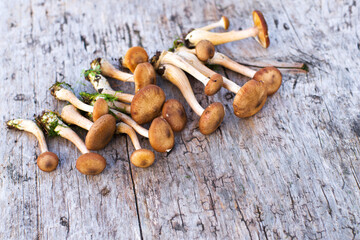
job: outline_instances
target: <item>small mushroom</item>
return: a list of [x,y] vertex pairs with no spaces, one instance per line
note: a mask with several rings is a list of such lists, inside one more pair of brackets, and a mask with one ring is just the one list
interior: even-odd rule
[[30,120],[20,119],[15,119],[7,122],[7,126],[10,128],[14,128],[32,133],[38,140],[41,153],[38,157],[37,160],[37,164],[39,168],[43,171],[48,172],[54,171],[57,168],[59,160],[57,155],[53,152],[49,152],[48,149],[44,135],[42,131],[36,124],[36,123]]
[[164,119],[160,117],[158,117],[153,120],[149,129],[149,141],[152,147],[155,151],[162,152],[169,152],[173,147],[175,142],[174,141],[174,134],[171,127],[168,122]]
[[222,27],[223,29],[227,30],[230,24],[228,18],[226,16],[222,16],[220,20],[218,22],[212,23],[206,26],[200,28],[196,28],[199,29],[208,31],[218,27]]
[[210,41],[206,40],[201,40],[197,45],[196,43],[195,52],[195,53],[199,60],[204,61],[206,61],[214,56],[215,52],[215,48],[213,44]]
[[107,103],[108,107],[111,107],[109,108],[114,109],[127,114],[131,114],[130,109],[131,108],[129,104],[126,104],[119,101],[117,100],[119,99],[114,96],[109,94],[91,93],[84,92],[80,92],[79,94],[81,97],[83,102],[90,105],[94,105],[97,99],[101,98],[105,100]]
[[[223,87],[232,92],[236,94],[233,103],[234,113],[237,117],[242,118],[250,117],[256,113],[262,108],[266,101],[267,97],[267,89],[265,83],[261,81],[257,81],[252,79],[246,83],[241,87],[232,81],[228,79],[223,76]],[[190,64],[201,72],[205,75],[209,76],[214,74],[215,72],[207,67],[194,55],[186,51],[183,51],[179,48],[176,53],[182,56]]]
[[139,63],[148,62],[148,55],[144,48],[137,46],[133,47],[131,47],[126,53],[124,57],[121,61],[122,61],[122,65],[127,68],[132,72],[134,72],[136,68]]
[[216,52],[212,58],[207,60],[208,63],[221,65],[229,69],[239,73],[248,77],[255,80],[264,82],[267,88],[267,96],[274,94],[280,87],[282,82],[282,77],[281,73],[277,68],[273,67],[265,67],[257,71],[245,66],[240,64],[221,53]]
[[253,18],[254,26],[245,30],[237,31],[232,31],[220,33],[215,33],[200,29],[196,29],[190,32],[185,38],[185,42],[188,47],[192,47],[196,45],[200,41],[205,39],[211,41],[215,45],[217,45],[239,40],[251,37],[257,37],[258,42],[260,43],[262,47],[267,48],[270,43],[268,35],[268,30],[267,25],[262,13],[256,10],[252,12]]
[[102,116],[109,113],[109,108],[107,102],[102,98],[100,98],[95,101],[93,111],[93,119],[94,123],[96,121]]
[[[179,88],[179,89],[190,106],[197,115],[200,116],[199,125],[199,129],[202,134],[210,134],[216,130],[220,125],[225,115],[224,106],[220,103],[214,103],[210,105],[204,110],[201,106],[196,99],[189,82],[184,72],[180,69],[170,64],[162,64],[159,69],[159,73],[166,79],[172,83]],[[149,136],[150,134],[150,128],[149,130]]]
[[116,129],[116,134],[122,134],[120,133],[126,134],[129,136],[134,146],[135,150],[131,155],[130,158],[131,163],[135,165],[137,167],[145,168],[150,166],[154,163],[155,159],[155,156],[153,152],[147,149],[142,149],[137,136],[133,128],[132,128],[128,125],[124,123],[121,122],[117,124]]
[[[83,128],[88,131],[85,139],[85,143],[86,147],[90,150],[100,150],[104,148],[111,140],[115,132],[116,128],[116,121],[115,117],[109,114],[105,114],[100,116],[94,123],[80,114],[77,110],[73,105],[68,105],[63,108],[61,113],[61,117],[66,123],[76,125]],[[95,112],[95,106],[94,109]]]
[[[62,86],[65,84],[56,84],[50,88],[51,92],[52,95],[57,99],[63,101],[67,101],[69,102],[78,109],[86,112],[91,113],[93,112],[93,106],[86,104],[78,99],[71,90],[67,89]],[[137,124],[135,121],[125,114],[115,110],[111,110],[111,113],[115,115],[115,117],[119,119],[134,128],[134,130],[144,137],[148,138],[148,130]]]
[[77,134],[70,128],[53,112],[46,112],[44,113],[36,119],[43,127],[50,136],[60,136],[70,141],[79,149],[82,154],[76,161],[76,167],[80,173],[87,175],[96,175],[100,173],[104,170],[106,166],[106,162],[105,158],[100,155],[96,153],[92,153],[87,149],[85,144]]
[[185,127],[187,122],[187,117],[186,112],[183,106],[178,100],[174,99],[168,99],[164,104],[162,110],[162,116],[169,124],[174,132],[178,132],[182,131]]
[[139,63],[136,67],[133,75],[128,73],[123,72],[117,69],[110,63],[106,60],[102,58],[97,58],[91,62],[91,69],[100,69],[102,75],[108,77],[109,77],[126,82],[135,82],[135,93],[142,88],[150,84],[156,84],[156,76],[155,71],[152,65],[147,62]]
[[140,90],[136,93],[131,104],[131,116],[134,121],[139,124],[144,124],[150,122],[155,118],[161,114],[161,110],[166,98],[163,90],[159,87],[155,85],[148,85]]
[[161,52],[163,53],[158,53],[151,59],[151,63],[152,63],[155,69],[158,69],[160,65],[165,64],[171,64],[187,72],[195,78],[203,83],[205,87],[205,94],[209,96],[213,95],[221,89],[223,83],[222,78],[222,77],[217,74],[218,75],[208,77],[204,75],[182,58],[179,56],[171,52],[165,51]]

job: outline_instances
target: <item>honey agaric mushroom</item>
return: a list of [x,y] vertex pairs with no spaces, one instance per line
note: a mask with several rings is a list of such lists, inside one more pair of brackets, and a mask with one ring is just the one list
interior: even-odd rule
[[268,35],[268,30],[267,25],[262,13],[256,10],[252,14],[253,16],[254,26],[245,30],[224,32],[222,33],[215,33],[200,29],[196,29],[190,32],[185,38],[185,43],[188,47],[192,47],[196,45],[200,41],[205,39],[211,41],[215,45],[217,45],[239,40],[244,39],[250,37],[257,37],[258,41],[262,47],[267,48],[270,43]]
[[[68,101],[78,109],[86,112],[91,113],[93,112],[93,106],[88,105],[81,101],[75,96],[73,92],[63,87],[65,83],[56,83],[49,89],[51,90],[51,94],[57,99],[63,101]],[[139,125],[132,119],[128,116],[127,115],[115,110],[111,110],[112,113],[119,119],[134,128],[134,130],[144,137],[148,138],[148,130],[144,128]]]
[[107,102],[102,98],[100,98],[96,100],[94,104],[93,115],[93,119],[94,123],[96,121],[102,116],[109,113],[109,108]]
[[148,62],[148,55],[144,48],[137,46],[133,47],[131,47],[126,53],[123,59],[120,59],[121,64],[125,67],[129,69],[133,74],[138,64],[146,62]]
[[131,116],[133,120],[139,124],[144,124],[149,122],[161,114],[161,110],[166,98],[163,90],[159,87],[155,85],[148,85],[138,91],[135,95],[131,104]]
[[178,100],[174,99],[168,99],[164,104],[162,110],[162,116],[169,124],[174,132],[178,132],[182,131],[185,127],[187,122],[187,117],[186,112],[183,106]]
[[61,113],[61,117],[66,123],[76,125],[88,131],[85,139],[85,143],[86,147],[90,150],[99,150],[104,148],[111,140],[115,132],[116,128],[116,119],[112,115],[108,114],[101,115],[94,123],[80,114],[77,110],[73,105],[68,105],[63,108]]
[[222,16],[220,20],[214,23],[212,23],[206,26],[200,28],[196,28],[199,29],[207,31],[211,30],[215,28],[220,27],[225,28],[223,29],[227,30],[230,24],[228,18],[224,16]]
[[94,105],[96,100],[100,98],[104,99],[107,103],[108,107],[119,111],[125,113],[130,114],[131,112],[130,110],[131,108],[129,104],[126,104],[119,101],[117,100],[119,99],[114,96],[109,94],[91,93],[81,92],[79,94],[81,97],[83,102],[90,105]]
[[212,58],[207,60],[207,63],[220,65],[253,79],[260,81],[262,81],[266,84],[267,90],[267,96],[274,94],[280,87],[282,82],[282,77],[281,73],[277,68],[273,67],[265,67],[257,71],[245,66],[238,63],[228,57],[222,53],[216,52]]
[[106,60],[102,58],[97,58],[91,62],[91,69],[100,69],[102,75],[108,77],[109,77],[126,82],[135,82],[135,93],[142,88],[150,84],[156,84],[156,76],[155,71],[152,65],[147,62],[139,63],[135,69],[133,74],[126,73],[119,70],[114,67],[111,63]]
[[152,63],[155,69],[158,69],[160,65],[165,64],[171,64],[187,72],[195,78],[204,84],[205,88],[205,94],[209,96],[213,95],[218,92],[221,88],[223,84],[222,78],[221,75],[220,75],[216,73],[210,77],[205,76],[179,56],[171,52],[165,51],[163,51],[160,55],[159,51],[151,60],[151,64]]
[[175,142],[174,141],[174,134],[171,127],[168,122],[164,119],[160,117],[158,117],[153,120],[151,125],[149,129],[149,141],[154,150],[160,152],[169,152],[173,147]]
[[7,126],[10,128],[14,128],[32,133],[38,140],[41,153],[38,157],[37,160],[37,164],[39,168],[43,171],[48,172],[50,172],[56,169],[58,165],[58,161],[59,161],[58,157],[55,153],[51,152],[48,151],[48,149],[44,135],[42,131],[36,124],[36,123],[30,120],[22,119],[15,119],[7,122]]
[[62,121],[54,112],[45,112],[44,114],[38,117],[37,121],[40,123],[50,136],[60,136],[70,141],[79,149],[82,154],[76,161],[76,167],[81,174],[90,175],[96,175],[100,173],[104,170],[106,166],[106,162],[105,158],[100,155],[96,153],[92,153],[86,148],[85,144],[77,134],[70,128],[64,123]]
[[163,77],[171,82],[176,86],[177,86],[190,106],[197,115],[200,116],[199,125],[199,129],[202,134],[210,134],[216,130],[220,125],[224,117],[225,113],[224,108],[222,104],[218,102],[213,103],[204,110],[200,105],[196,99],[189,82],[184,72],[180,69],[170,64],[164,64],[159,67],[159,72]]
[[150,150],[141,148],[138,138],[134,130],[128,125],[124,123],[121,122],[117,124],[116,129],[116,134],[122,134],[120,133],[126,134],[129,136],[132,142],[135,149],[135,151],[131,154],[130,159],[131,163],[135,165],[137,167],[145,168],[150,166],[154,163],[155,157],[154,153]]
[[[241,87],[236,84],[227,78],[223,77],[224,82],[223,87],[236,94],[233,103],[234,113],[237,117],[242,118],[250,117],[256,113],[262,108],[266,101],[267,97],[267,89],[265,83],[261,81],[257,81],[252,79],[246,83]],[[185,59],[194,67],[204,74],[208,76],[213,75],[214,71],[208,68],[194,55],[186,51],[182,51],[182,49],[178,47],[176,54],[180,55]]]

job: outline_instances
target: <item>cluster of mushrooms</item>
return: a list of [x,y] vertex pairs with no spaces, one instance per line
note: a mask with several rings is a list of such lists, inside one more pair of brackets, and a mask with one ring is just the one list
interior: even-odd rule
[[[204,93],[209,96],[216,94],[222,87],[236,94],[233,101],[234,114],[240,118],[247,118],[258,112],[264,105],[268,96],[274,94],[280,87],[282,80],[282,75],[276,67],[266,67],[256,71],[238,63],[221,53],[215,51],[214,45],[218,45],[251,37],[255,37],[262,47],[267,48],[269,44],[267,25],[261,12],[253,11],[254,26],[245,30],[218,33],[209,31],[220,26],[227,31],[230,22],[223,16],[218,22],[190,31],[183,40],[177,40],[173,49],[156,53],[150,60],[146,51],[141,47],[136,46],[129,49],[120,61],[122,67],[129,69],[131,73],[126,72],[117,68],[104,58],[97,58],[91,62],[90,69],[84,72],[85,79],[91,83],[97,93],[80,93],[81,99],[75,95],[69,84],[56,82],[50,89],[51,93],[56,99],[70,103],[63,108],[60,114],[49,111],[36,118],[36,124],[33,120],[15,119],[7,122],[8,126],[33,133],[38,139],[41,151],[37,159],[38,167],[42,170],[48,172],[55,170],[58,164],[58,158],[56,154],[48,151],[43,130],[50,136],[60,136],[69,140],[79,149],[82,154],[76,161],[76,167],[81,174],[94,175],[101,173],[106,168],[106,159],[98,153],[89,152],[103,149],[111,140],[115,134],[126,134],[130,137],[135,149],[130,158],[131,163],[137,167],[145,168],[151,166],[156,158],[151,150],[141,148],[137,134],[149,139],[151,147],[158,152],[169,152],[174,146],[174,132],[180,132],[185,128],[187,121],[187,116],[183,105],[176,99],[167,100],[164,92],[156,83],[156,71],[164,78],[177,86],[191,108],[199,117],[199,131],[205,135],[213,133],[222,123],[225,113],[222,103],[214,102],[204,109],[196,99],[187,76],[185,72],[204,84]],[[223,66],[248,77],[249,81],[241,86],[210,69],[207,64],[214,64]],[[113,90],[106,77],[126,82],[131,82],[135,84],[134,95]],[[76,125],[88,131],[84,142],[68,125]],[[150,123],[149,129],[141,126]]]

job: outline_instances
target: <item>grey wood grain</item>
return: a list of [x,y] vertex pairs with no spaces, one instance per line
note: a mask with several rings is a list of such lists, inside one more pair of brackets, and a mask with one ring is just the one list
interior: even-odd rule
[[[58,154],[61,161],[57,170],[50,174],[39,171],[35,160],[40,151],[34,137],[24,132],[9,131],[1,124],[0,202],[0,239],[7,239],[141,239],[359,239],[360,229],[360,110],[359,60],[360,56],[359,8],[357,1],[331,1],[316,3],[309,1],[204,1],[154,1],[145,3],[141,1],[51,1],[1,1],[0,42],[1,66],[0,115],[3,122],[12,118],[30,118],[48,109],[60,111],[65,104],[54,99],[47,89],[57,80],[70,82],[76,91],[94,91],[80,76],[81,70],[87,68],[92,59],[99,56],[105,57],[114,63],[132,46],[141,45],[152,55],[157,50],[167,49],[175,38],[190,29],[218,19],[222,15],[229,16],[231,29],[245,28],[252,25],[251,10],[262,10],[268,22],[271,43],[269,49],[262,49],[252,38],[220,46],[216,49],[240,61],[290,61],[307,63],[311,72],[307,74],[284,74],[281,89],[269,98],[263,109],[253,117],[246,119],[237,119],[232,112],[233,95],[223,89],[214,97],[205,97],[201,83],[191,80],[196,96],[203,107],[214,101],[222,101],[226,108],[226,116],[221,127],[211,136],[202,136],[197,127],[198,117],[192,112],[175,86],[159,78],[158,83],[165,91],[167,98],[176,98],[184,104],[189,118],[188,127],[181,133],[176,135],[176,147],[168,154],[156,154],[156,163],[148,169],[137,169],[128,162],[133,149],[131,142],[124,136],[117,136],[106,149],[100,152],[109,161],[106,169],[100,176],[86,177],[75,170],[75,160],[80,154],[71,143],[61,138],[48,139],[50,150]],[[220,72],[242,85],[247,79],[227,70],[221,68]],[[131,93],[134,85],[111,81],[113,87]],[[141,137],[141,145],[150,149],[149,142]],[[86,132],[76,129],[83,138]]]

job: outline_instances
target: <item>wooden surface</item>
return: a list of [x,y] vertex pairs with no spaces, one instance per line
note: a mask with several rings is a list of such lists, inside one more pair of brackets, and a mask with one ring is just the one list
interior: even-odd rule
[[[264,50],[252,39],[218,46],[218,51],[228,54],[239,61],[294,61],[307,63],[310,70],[308,74],[284,74],[282,87],[274,96],[270,97],[262,110],[256,116],[246,119],[237,119],[232,112],[233,95],[223,89],[214,97],[204,97],[202,84],[191,80],[197,98],[204,107],[215,101],[222,101],[226,108],[226,116],[219,130],[207,137],[200,134],[197,125],[198,118],[190,109],[175,86],[159,78],[158,83],[165,91],[168,98],[176,98],[184,104],[190,120],[184,132],[176,135],[176,147],[168,154],[156,154],[156,163],[148,169],[138,169],[128,162],[133,149],[130,139],[124,136],[117,136],[102,153],[109,163],[102,175],[91,177],[81,175],[75,168],[75,160],[80,154],[70,142],[60,138],[48,139],[49,149],[58,154],[61,161],[57,171],[50,173],[41,172],[35,164],[39,149],[34,137],[24,132],[10,131],[2,124],[0,146],[0,239],[257,239],[360,239],[360,80],[360,20],[359,3],[355,1],[293,1],[279,0],[268,3],[261,1],[151,1],[91,1],[0,1],[0,12],[1,98],[0,111],[2,122],[12,118],[31,118],[45,110],[60,110],[65,103],[56,101],[47,89],[57,80],[70,82],[76,91],[94,91],[80,75],[94,57],[105,57],[114,63],[130,46],[141,45],[153,56],[155,51],[170,48],[173,39],[192,28],[217,20],[222,14],[229,17],[232,29],[245,28],[252,25],[251,10],[262,10],[270,28],[270,47]],[[110,81],[115,88],[131,93],[134,85]],[[246,79],[230,71],[219,70],[241,85]],[[148,141],[142,138],[140,144],[150,149]],[[83,138],[86,131],[75,129]]]

